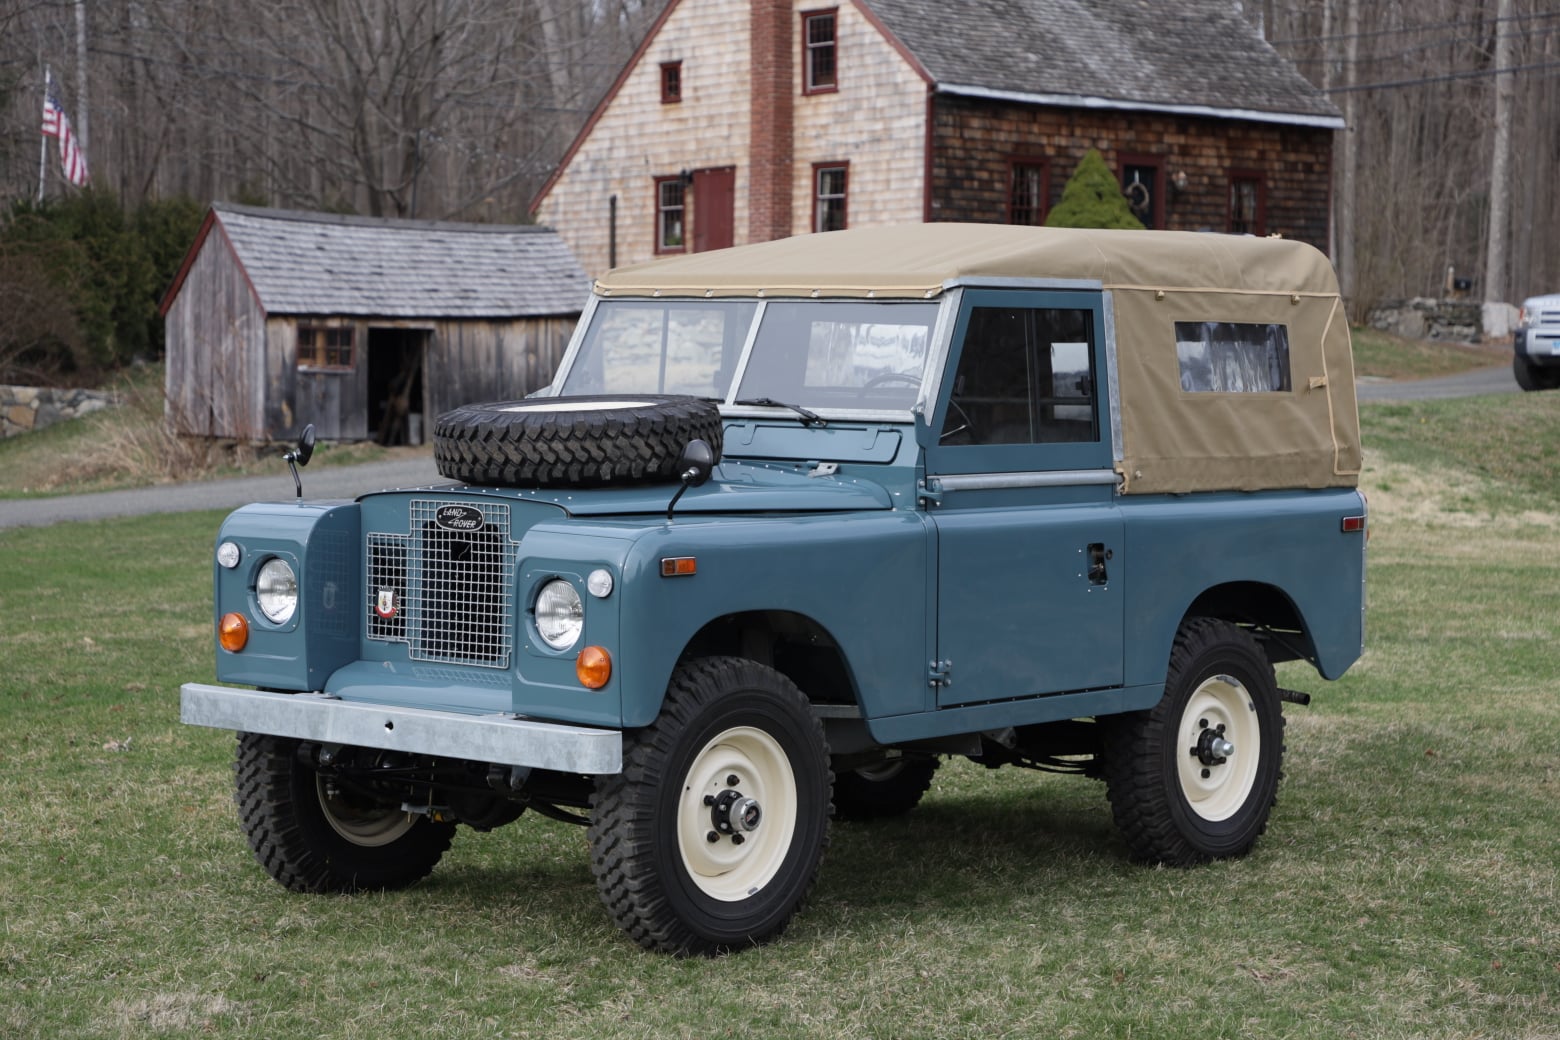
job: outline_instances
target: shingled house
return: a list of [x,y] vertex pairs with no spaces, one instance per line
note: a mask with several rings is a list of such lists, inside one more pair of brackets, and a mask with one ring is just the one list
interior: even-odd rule
[[1268,45],[1228,0],[671,0],[533,203],[537,218],[556,226],[589,272],[669,254],[850,226],[917,221],[1041,223],[1085,152],[1097,147],[1120,177],[1125,193],[1147,227],[1286,235],[1327,248],[1332,137],[1344,124],[1336,108]]
[[472,401],[517,398],[550,381],[589,289],[589,281],[561,239],[548,228],[363,218],[217,204],[211,208],[165,298],[167,415],[178,433],[253,441],[294,438],[305,423],[313,423],[322,440],[417,441],[426,436],[427,418]]

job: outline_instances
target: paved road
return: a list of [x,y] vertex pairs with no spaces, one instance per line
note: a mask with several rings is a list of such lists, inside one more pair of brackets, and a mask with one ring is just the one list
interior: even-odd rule
[[1427,400],[1519,391],[1510,361],[1500,365],[1478,369],[1452,376],[1422,380],[1390,381],[1363,380],[1358,383],[1358,399],[1362,401]]
[[[229,509],[254,501],[292,500],[296,493],[285,465],[277,459],[274,475],[41,499],[0,501],[0,529],[23,526],[45,526],[60,522],[168,512]],[[442,482],[430,454],[411,458],[349,466],[302,470],[305,497],[315,499],[350,499],[366,492],[395,487],[419,487]],[[1361,402],[1434,399],[1518,391],[1509,363],[1453,376],[1427,380],[1394,382],[1366,380],[1359,383],[1358,394]]]
[[[64,521],[87,520],[156,513],[222,509],[229,510],[250,502],[292,500],[297,493],[286,465],[277,458],[274,475],[235,478],[204,482],[49,498],[0,501],[0,529],[21,526],[45,526]],[[437,472],[431,455],[350,466],[300,469],[306,499],[350,499],[369,491],[398,487],[417,487],[446,482]]]

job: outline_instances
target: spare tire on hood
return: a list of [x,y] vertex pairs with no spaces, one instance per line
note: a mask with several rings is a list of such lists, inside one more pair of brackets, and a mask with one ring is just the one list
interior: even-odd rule
[[574,487],[678,481],[677,462],[686,444],[697,437],[709,443],[718,462],[722,446],[722,421],[716,403],[698,398],[624,395],[585,395],[568,397],[548,397],[462,406],[440,416],[434,428],[434,457],[440,475],[466,483],[497,486]]

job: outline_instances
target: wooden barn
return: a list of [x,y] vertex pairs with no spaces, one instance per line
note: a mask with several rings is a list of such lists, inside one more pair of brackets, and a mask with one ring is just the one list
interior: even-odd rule
[[291,439],[312,422],[320,439],[420,443],[434,416],[466,402],[519,398],[550,380],[589,290],[589,280],[560,238],[548,228],[366,218],[216,204],[208,214],[161,306],[166,328],[166,395],[168,419],[178,433],[255,442]]

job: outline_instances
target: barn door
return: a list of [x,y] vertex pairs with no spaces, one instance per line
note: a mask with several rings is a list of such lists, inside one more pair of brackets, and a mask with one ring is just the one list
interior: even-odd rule
[[728,247],[734,243],[735,167],[695,170],[692,176],[693,213],[693,252],[699,252]]
[[422,443],[426,436],[422,428],[425,415],[423,373],[430,331],[425,329],[371,327],[368,331],[368,389],[367,412],[369,437],[385,446]]

